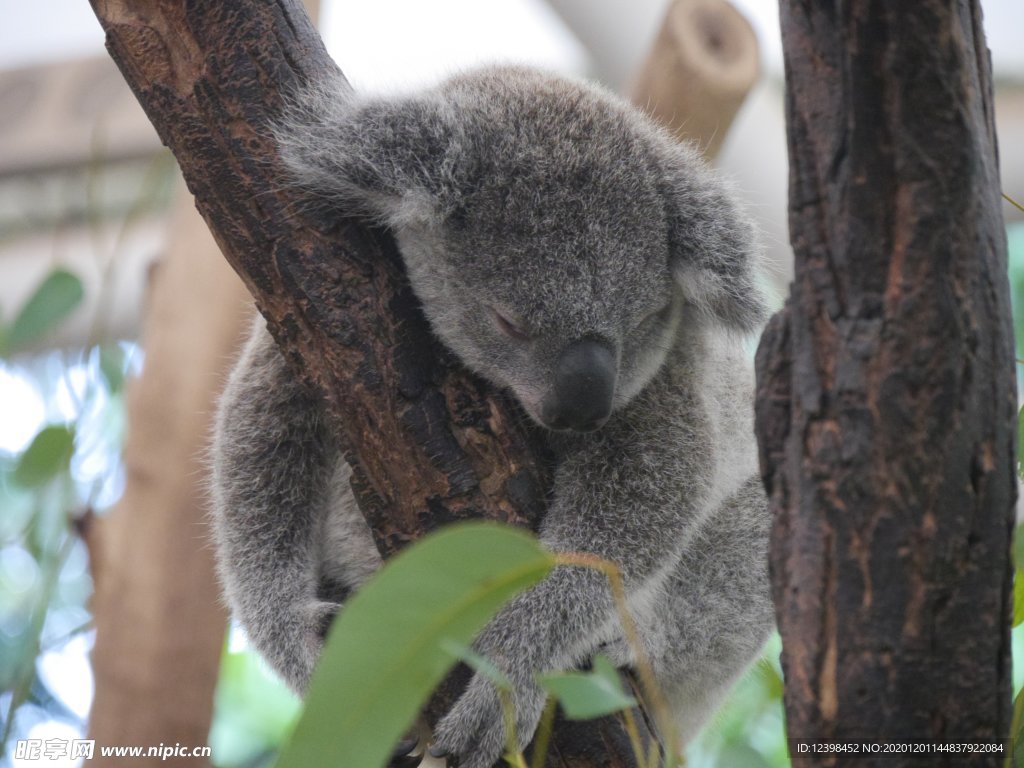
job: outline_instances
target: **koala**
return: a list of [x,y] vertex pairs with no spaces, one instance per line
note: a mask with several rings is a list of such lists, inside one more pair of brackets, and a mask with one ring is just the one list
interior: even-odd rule
[[[341,79],[315,83],[298,94],[273,130],[292,181],[320,203],[383,223],[395,234],[411,285],[434,332],[468,368],[511,394],[541,429],[555,459],[554,486],[538,537],[553,552],[588,552],[619,564],[643,650],[676,717],[682,743],[694,735],[762,646],[774,622],[767,578],[768,505],[759,481],[752,423],[752,369],[743,345],[766,315],[755,273],[758,253],[753,230],[724,184],[689,146],[682,145],[628,103],[598,86],[520,67],[490,67],[461,74],[421,93],[387,97],[358,95]],[[348,471],[317,402],[294,377],[262,324],[258,322],[220,401],[213,450],[213,504],[220,572],[229,603],[259,651],[296,691],[303,692],[316,662],[326,626],[348,596],[381,564],[348,485]],[[536,674],[578,666],[600,651],[624,667],[637,661],[622,632],[605,576],[584,567],[557,567],[540,583],[509,602],[474,641],[512,682],[516,733],[523,746],[532,738],[545,702]],[[501,707],[493,684],[477,674],[435,729],[432,753],[453,756],[463,768],[486,768],[499,759],[506,741]]]

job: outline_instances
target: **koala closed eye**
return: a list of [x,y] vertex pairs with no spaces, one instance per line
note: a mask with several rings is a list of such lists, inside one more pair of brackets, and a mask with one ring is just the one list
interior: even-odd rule
[[640,329],[647,325],[649,325],[667,320],[673,308],[672,302],[670,301],[646,312],[636,324],[636,328]]
[[498,309],[491,307],[489,311],[494,322],[501,332],[511,339],[524,342],[532,340],[535,336],[525,329],[522,321],[514,320]]

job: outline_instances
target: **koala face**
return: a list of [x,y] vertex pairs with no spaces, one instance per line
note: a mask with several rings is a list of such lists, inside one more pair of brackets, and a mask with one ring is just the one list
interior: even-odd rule
[[[549,429],[587,431],[599,428],[613,411],[633,398],[658,370],[677,330],[683,302],[670,269],[664,211],[652,189],[644,199],[632,190],[616,190],[617,179],[607,179],[599,201],[593,186],[581,189],[555,182],[539,189],[531,167],[523,167],[510,188],[481,183],[462,202],[460,209],[439,222],[398,227],[398,238],[412,284],[436,333],[472,369],[513,393],[533,419]],[[516,176],[487,168],[481,181]]]
[[666,207],[651,151],[635,131],[630,113],[586,110],[562,94],[515,88],[505,79],[493,84],[501,98],[481,98],[477,82],[456,86],[449,97],[458,105],[462,129],[450,138],[448,175],[453,181],[429,216],[396,227],[412,283],[437,334],[474,370],[512,391],[532,418],[549,429],[587,431],[600,427],[612,412],[637,394],[660,367],[678,325],[682,299],[671,269]]
[[682,329],[683,306],[695,307],[687,316],[747,331],[759,321],[764,305],[752,279],[751,233],[720,184],[690,148],[681,146],[629,105],[596,87],[523,68],[497,67],[455,77],[429,92],[405,98],[342,98],[329,88],[302,95],[289,123],[275,127],[283,158],[297,181],[349,211],[358,209],[393,228],[413,287],[435,332],[471,369],[513,392],[533,419],[552,430],[594,431],[652,380]]

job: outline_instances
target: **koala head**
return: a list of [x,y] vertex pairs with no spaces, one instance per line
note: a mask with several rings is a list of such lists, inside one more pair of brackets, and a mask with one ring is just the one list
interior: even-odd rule
[[482,70],[456,77],[423,94],[398,98],[358,98],[342,83],[323,83],[304,91],[275,130],[284,161],[298,183],[344,209],[361,211],[393,228],[412,285],[436,334],[472,369],[513,392],[533,419],[550,429],[592,431],[641,390],[661,366],[679,334],[709,323],[743,332],[754,329],[763,316],[763,302],[753,276],[754,247],[750,229],[721,185],[690,147],[681,146],[628,104],[599,88],[527,69],[506,67]]

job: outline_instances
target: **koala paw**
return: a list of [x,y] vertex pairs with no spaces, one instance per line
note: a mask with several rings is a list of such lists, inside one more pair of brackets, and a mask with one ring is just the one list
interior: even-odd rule
[[306,606],[303,611],[303,617],[307,627],[307,632],[315,642],[317,653],[321,647],[333,621],[342,606],[338,603],[323,601],[316,601]]
[[[506,743],[505,722],[500,696],[493,683],[478,673],[447,715],[440,721],[435,732],[435,743],[430,752],[434,757],[455,756],[459,768],[491,768],[503,754]],[[517,686],[512,696],[512,705],[515,711],[516,733],[520,749],[531,740],[543,710],[546,694],[532,681]]]

